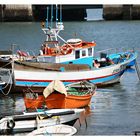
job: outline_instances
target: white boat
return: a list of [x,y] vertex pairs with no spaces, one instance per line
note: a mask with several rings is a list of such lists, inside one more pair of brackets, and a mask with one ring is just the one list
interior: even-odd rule
[[14,70],[14,84],[16,89],[19,90],[27,87],[28,86],[32,86],[32,88],[38,92],[42,92],[44,88],[48,86],[49,83],[55,80],[59,80],[63,82],[65,85],[69,84],[73,82],[77,82],[83,80],[87,80],[97,85],[98,86],[102,86],[112,84],[120,81],[120,79],[124,72],[126,68],[127,64],[128,64],[135,59],[136,59],[136,55],[134,54],[133,56],[128,59],[126,59],[121,62],[115,64],[115,63],[110,65],[99,68],[91,67],[89,65],[83,64],[66,64],[46,63],[37,63],[25,62],[21,62],[17,64],[16,63],[13,72]]
[[[23,92],[24,89],[27,89],[27,87],[32,87],[33,92],[43,92],[44,88],[48,86],[50,82],[57,80],[63,81],[64,85],[67,85],[74,82],[78,82],[83,80],[91,81],[89,82],[93,83],[99,87],[100,86],[104,86],[120,82],[120,79],[123,74],[125,70],[127,65],[131,62],[136,59],[137,55],[135,52],[130,53],[133,55],[127,59],[122,59],[118,62],[114,62],[114,64],[110,64],[99,68],[86,64],[70,64],[50,63],[46,63],[26,62],[19,62],[14,63],[14,67],[12,69],[10,73],[8,69],[2,69],[1,67],[0,73],[4,73],[4,74],[0,76],[2,77],[2,81],[6,82],[6,84],[10,83],[13,87],[11,91],[16,92]],[[4,81],[5,76],[9,77],[10,78],[6,80],[8,81]],[[93,59],[91,59],[88,62],[93,64]],[[104,60],[102,63],[106,63]]]
[[67,125],[59,124],[58,125],[48,126],[40,128],[37,129],[26,135],[29,136],[70,136],[74,135],[77,131],[77,129],[75,127]]
[[20,115],[7,116],[3,117],[0,121],[0,133],[2,134],[23,132],[27,132],[32,131],[37,128],[48,126],[50,126],[58,124],[68,124],[73,125],[80,116],[81,113],[84,112],[85,109],[50,109],[52,110],[41,111],[43,110],[36,112],[24,112]]

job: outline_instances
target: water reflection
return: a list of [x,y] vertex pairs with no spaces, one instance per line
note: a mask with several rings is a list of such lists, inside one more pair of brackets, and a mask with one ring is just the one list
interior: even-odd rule
[[11,115],[15,114],[19,112],[23,112],[25,109],[24,103],[22,95],[18,95],[18,94],[16,95],[10,95],[6,96],[2,95],[0,97],[0,111],[1,109],[0,114],[0,116]]
[[137,71],[133,68],[128,68],[124,71],[126,72],[135,73]]

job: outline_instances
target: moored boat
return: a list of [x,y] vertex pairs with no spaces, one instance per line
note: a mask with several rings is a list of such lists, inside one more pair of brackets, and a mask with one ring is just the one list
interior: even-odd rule
[[[77,82],[83,80],[88,80],[98,86],[103,86],[115,83],[120,81],[120,79],[123,74],[125,70],[127,65],[137,57],[135,53],[133,53],[133,54],[130,58],[126,59],[122,59],[122,61],[118,61],[113,64],[111,64],[97,68],[93,65],[93,61],[92,57],[91,59],[92,60],[87,62],[91,64],[90,65],[86,64],[66,64],[46,63],[37,63],[25,62],[21,62],[17,64],[15,64],[14,71],[14,84],[16,89],[21,91],[21,89],[25,88],[28,86],[32,86],[34,90],[38,92],[42,92],[45,87],[51,82],[57,79],[62,81],[65,85],[69,84],[73,82]],[[102,62],[102,65],[107,63],[105,61],[100,61],[100,63]]]
[[[128,65],[135,61],[137,57],[137,53],[133,51],[127,51],[115,53],[109,55],[107,54],[101,57],[95,57],[94,52],[94,48],[97,44],[93,41],[85,41],[78,38],[73,38],[66,41],[59,35],[60,31],[64,30],[64,27],[61,19],[55,23],[55,27],[49,25],[54,25],[54,24],[47,22],[45,27],[42,28],[43,31],[46,37],[46,39],[42,45],[41,52],[39,56],[32,57],[24,52],[18,50],[19,59],[13,63],[11,60],[12,65],[12,69],[10,74],[8,73],[10,78],[12,76],[12,84],[11,82],[13,92],[20,92],[28,87],[33,86],[33,90],[36,92],[42,92],[45,87],[51,82],[57,79],[62,81],[65,85],[83,80],[88,80],[98,86],[104,86],[120,82],[120,79]],[[98,60],[99,67],[96,67],[96,60]],[[62,44],[59,43],[59,38],[64,43]],[[4,81],[8,84],[9,79]],[[0,72],[3,72],[3,68],[2,68]],[[122,56],[127,56],[123,59]]]
[[48,126],[40,128],[37,129],[26,135],[29,136],[70,136],[74,135],[77,131],[77,129],[75,127],[67,125],[59,124],[58,125]]
[[25,93],[24,101],[25,103],[26,108],[40,108],[45,104],[48,109],[59,108],[81,108],[89,105],[90,102],[92,97],[96,90],[96,86],[95,85],[91,83],[86,81],[82,81],[70,84],[65,87],[61,81],[56,80],[52,82],[44,89],[42,96],[36,93]]
[[1,68],[0,73],[5,73],[1,75],[2,80],[7,84],[14,85],[11,87],[13,87],[11,92],[23,92],[23,88],[24,89],[31,86],[35,93],[36,92],[43,92],[44,88],[48,86],[49,83],[57,79],[57,80],[61,80],[65,85],[83,80],[87,80],[95,84],[99,87],[100,86],[104,86],[120,82],[120,79],[124,72],[127,66],[127,65],[136,60],[137,56],[137,53],[133,52],[129,52],[130,56],[124,59],[118,53],[117,57],[115,53],[115,59],[112,54],[109,59],[113,61],[113,63],[109,63],[105,60],[101,59],[97,59],[100,64],[99,68],[95,66],[95,60],[93,57],[85,58],[81,58],[79,62],[78,61],[78,60],[72,63],[65,64],[59,63],[47,63],[24,61],[17,61],[12,64],[12,69],[7,69]]
[[43,110],[41,110],[43,109],[32,112],[24,112],[18,115],[14,115],[6,116],[2,117],[0,121],[0,134],[12,134],[22,132],[28,132],[32,131],[37,128],[39,127],[43,127],[48,126],[59,124],[68,124],[73,125],[80,116],[81,113],[84,112],[84,109],[61,109]]

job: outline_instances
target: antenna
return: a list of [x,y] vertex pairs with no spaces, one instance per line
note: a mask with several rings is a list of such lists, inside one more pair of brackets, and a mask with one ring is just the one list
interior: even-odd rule
[[53,19],[53,5],[51,5],[51,27],[52,29]]
[[[56,3],[56,10],[55,12],[57,13],[53,13],[53,9],[54,7],[55,6],[51,5],[51,12],[50,27],[49,25],[49,21],[48,23],[49,19],[49,7],[47,7],[47,14],[46,23],[47,21],[46,26],[46,28],[42,28],[43,31],[46,36],[46,43],[48,40],[48,42],[52,41],[50,42],[56,42],[54,41],[58,42],[58,38],[60,38],[63,42],[67,43],[66,42],[63,38],[59,36],[59,32],[62,30],[64,30],[64,26],[62,20],[62,8],[61,4],[60,7],[59,11],[61,12],[59,13],[58,13],[58,9],[59,7],[58,6]],[[53,23],[54,15],[52,14],[56,14],[56,25],[57,26],[53,27]],[[58,15],[59,14],[60,16],[60,20],[59,22]],[[58,45],[58,43],[54,45],[57,47]]]
[[62,5],[60,5],[60,22],[62,22]]
[[56,24],[57,26],[58,18],[58,12],[57,3],[56,5]]
[[49,15],[49,7],[47,7],[47,13],[46,24],[46,28],[48,28],[49,27],[48,23]]

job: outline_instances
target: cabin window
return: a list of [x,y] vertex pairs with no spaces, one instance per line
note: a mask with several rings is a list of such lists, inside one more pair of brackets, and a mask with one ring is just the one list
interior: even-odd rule
[[82,57],[85,56],[86,56],[86,50],[82,50]]
[[80,51],[78,50],[76,51],[75,52],[75,59],[81,58],[80,57]]
[[92,56],[92,48],[88,48],[88,56]]

